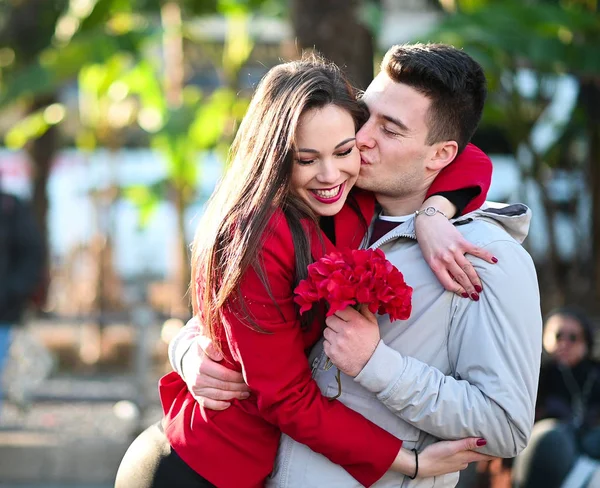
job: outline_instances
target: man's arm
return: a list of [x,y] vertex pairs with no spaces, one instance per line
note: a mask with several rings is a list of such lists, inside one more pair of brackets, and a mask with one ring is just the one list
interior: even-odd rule
[[536,273],[530,257],[518,244],[508,240],[495,242],[485,247],[498,257],[499,263],[493,267],[479,260],[472,260],[486,289],[478,303],[453,297],[451,324],[448,339],[448,350],[454,377],[444,375],[439,370],[413,358],[406,357],[380,342],[366,365],[354,379],[377,396],[380,401],[404,420],[437,437],[445,439],[455,439],[467,436],[480,436],[488,441],[486,453],[503,457],[513,457],[525,447],[532,427],[541,353],[541,318]]
[[197,317],[192,317],[185,326],[181,328],[177,334],[173,338],[169,344],[168,349],[168,357],[173,370],[183,377],[182,373],[183,367],[182,363],[185,356],[195,342],[197,337],[201,334],[200,324]]
[[219,363],[224,358],[214,347],[209,338],[203,336],[201,324],[197,317],[193,317],[177,334],[170,343],[168,350],[169,360],[174,371],[178,373],[186,383],[189,390],[204,407],[211,410],[223,410],[229,407],[231,400],[236,399],[242,400],[249,397],[249,389],[245,382],[241,373],[232,370]]

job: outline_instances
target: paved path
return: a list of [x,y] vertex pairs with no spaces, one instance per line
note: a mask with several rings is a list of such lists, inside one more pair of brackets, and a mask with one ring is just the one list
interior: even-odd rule
[[0,414],[0,488],[104,488],[111,486],[121,458],[138,430],[158,420],[161,414],[154,380],[148,387],[150,404],[142,417],[131,400],[136,390],[126,378],[119,377],[87,378],[63,377],[49,380],[37,392],[33,403],[27,411],[21,411],[16,406],[5,403]]

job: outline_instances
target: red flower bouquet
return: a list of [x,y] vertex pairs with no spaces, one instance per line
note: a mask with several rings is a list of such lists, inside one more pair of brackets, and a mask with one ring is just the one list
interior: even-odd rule
[[296,295],[294,300],[300,307],[301,314],[311,309],[314,303],[320,300],[325,300],[329,306],[327,317],[349,306],[367,305],[371,313],[389,314],[391,320],[405,320],[410,316],[411,308],[412,288],[407,285],[401,272],[387,259],[381,250],[366,249],[338,252],[334,252],[324,256],[316,262],[308,266],[308,278],[301,281],[294,291]]
[[[300,307],[301,314],[311,309],[314,303],[324,299],[328,306],[327,317],[349,306],[357,308],[365,304],[372,313],[388,314],[391,321],[408,319],[411,312],[412,287],[407,285],[401,272],[387,259],[381,250],[366,249],[336,252],[326,255],[308,267],[308,278],[301,281],[294,291],[296,295],[294,300]],[[336,398],[342,393],[338,370],[337,376],[339,389]]]

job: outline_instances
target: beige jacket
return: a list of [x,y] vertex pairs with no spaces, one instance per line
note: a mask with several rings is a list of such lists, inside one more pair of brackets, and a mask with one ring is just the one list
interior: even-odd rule
[[[422,257],[415,235],[413,219],[408,220],[375,243],[403,273],[408,284],[414,288],[412,316],[407,321],[389,322],[387,316],[379,318],[381,341],[371,359],[355,379],[342,374],[342,402],[405,441],[404,447],[422,449],[440,439],[457,439],[472,436],[485,438],[488,443],[483,452],[502,457],[513,457],[526,446],[533,423],[541,353],[542,322],[536,272],[531,258],[521,245],[529,228],[530,210],[522,204],[501,208],[485,208],[456,219],[455,225],[469,241],[490,251],[500,260],[495,266],[469,256],[485,288],[477,303],[444,290]],[[348,473],[322,456],[284,435],[281,440],[277,463],[268,485],[283,488],[337,487],[352,488],[360,486]],[[374,487],[454,487],[458,480],[458,473],[432,478],[411,480],[397,473],[388,472]],[[332,396],[336,392],[335,369],[324,370],[325,359],[320,342],[311,355],[314,377],[325,394]]]

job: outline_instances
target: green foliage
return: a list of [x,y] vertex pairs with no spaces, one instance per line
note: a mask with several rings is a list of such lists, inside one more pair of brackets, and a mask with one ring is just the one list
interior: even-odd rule
[[[193,200],[200,171],[199,158],[210,150],[225,153],[249,102],[238,94],[239,71],[249,58],[254,46],[247,29],[249,15],[262,12],[282,12],[287,2],[280,0],[179,0],[183,18],[192,21],[196,15],[217,14],[226,15],[228,30],[222,58],[219,62],[225,85],[211,94],[203,94],[194,85],[183,86],[181,106],[169,106],[163,84],[164,66],[155,52],[160,48],[164,32],[160,24],[161,10],[166,0],[94,0],[86,11],[73,10],[68,1],[24,0],[23,4],[44,19],[44,26],[29,45],[11,29],[1,29],[2,13],[8,18],[14,13],[0,10],[0,47],[7,46],[15,51],[17,62],[3,70],[0,87],[0,107],[47,94],[55,93],[67,84],[77,82],[80,93],[79,118],[81,124],[74,140],[80,150],[89,151],[101,144],[118,150],[119,136],[126,125],[137,124],[147,133],[152,147],[164,155],[167,166],[167,180],[148,187],[127,188],[123,194],[139,207],[141,224],[147,223],[160,200],[177,192],[186,204]],[[61,121],[41,110],[26,117],[12,128],[4,141],[11,147],[21,147]]]
[[138,226],[142,229],[148,225],[158,206],[167,195],[166,189],[166,185],[163,180],[152,185],[137,185],[125,188],[122,195],[135,205],[138,210],[139,214]]
[[[60,122],[64,116],[64,108],[57,104],[46,109],[37,111],[23,118],[8,131],[5,138],[5,143],[8,148],[13,149],[22,149],[28,141],[41,137],[50,127]],[[57,115],[53,117],[52,112],[55,112]]]
[[24,68],[8,74],[0,92],[0,107],[13,103],[25,97],[31,97],[44,94],[53,93],[59,88],[75,79],[81,70],[90,64],[105,62],[117,53],[128,53],[133,56],[138,56],[142,50],[143,43],[156,33],[155,29],[146,28],[140,31],[134,31],[118,35],[112,35],[99,28],[82,35],[72,42],[65,46],[49,48],[40,54],[39,58]]
[[460,45],[476,51],[487,68],[497,71],[513,63],[525,64],[540,71],[557,73],[568,72],[580,75],[592,75],[600,73],[600,58],[597,54],[597,47],[600,40],[600,14],[583,9],[577,5],[552,4],[536,2],[521,2],[517,0],[505,0],[501,2],[477,2],[478,8],[473,7],[449,16],[444,21],[428,38]]
[[[529,138],[532,129],[546,109],[553,93],[553,84],[556,76],[567,73],[580,77],[600,76],[600,58],[597,54],[597,46],[600,39],[600,14],[585,8],[579,2],[521,2],[517,0],[507,0],[500,2],[478,0],[458,2],[458,12],[447,17],[427,38],[439,42],[444,42],[463,47],[481,63],[488,79],[489,96],[484,113],[484,122],[503,129],[514,149]],[[535,86],[531,94],[522,93],[518,80],[524,69],[528,69]]]

